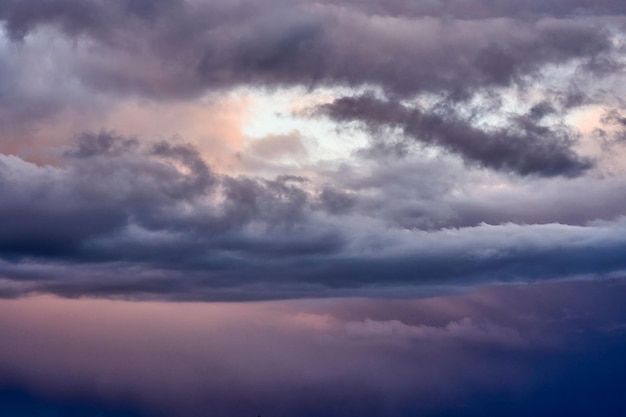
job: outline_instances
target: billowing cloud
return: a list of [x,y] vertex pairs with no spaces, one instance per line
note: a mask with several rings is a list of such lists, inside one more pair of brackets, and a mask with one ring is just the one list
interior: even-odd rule
[[[475,8],[453,2],[449,11],[437,4],[431,11],[415,12],[401,2],[382,7],[376,15],[366,4],[350,3],[285,1],[259,2],[129,1],[104,2],[93,0],[82,2],[66,0],[53,3],[43,0],[35,2],[4,1],[0,9],[0,16],[10,37],[28,43],[27,35],[49,26],[79,41],[79,53],[75,59],[75,76],[94,88],[109,91],[129,91],[156,97],[196,94],[203,89],[244,84],[277,85],[301,84],[305,85],[324,84],[357,86],[375,84],[397,94],[424,92],[462,92],[485,86],[506,85],[535,73],[544,66],[562,64],[576,60],[589,64],[612,61],[613,42],[610,31],[593,19],[596,13],[617,12],[622,8],[614,4],[600,9],[595,3],[585,2],[565,15],[544,7],[530,6],[527,10],[511,1],[503,2],[502,11],[468,19],[454,19],[457,10]],[[532,15],[532,19],[515,19],[516,14],[506,15],[507,9]],[[575,10],[586,10],[592,15],[587,19],[576,16]],[[492,11],[487,3],[475,2],[477,7]]]
[[89,417],[268,416],[566,416],[624,415],[626,230],[626,7],[623,0],[239,0],[0,0],[0,415],[10,417],[85,416]]
[[[483,0],[359,2],[279,0],[267,1],[100,0],[0,1],[0,197],[0,293],[8,297],[37,292],[177,299],[254,299],[317,296],[441,291],[485,283],[620,275],[624,271],[624,211],[623,123],[624,7],[618,1],[492,2]],[[227,117],[220,116],[220,104],[229,108]]]
[[[0,158],[0,186],[4,202],[0,212],[5,222],[0,235],[1,274],[11,282],[6,288],[23,293],[45,291],[68,295],[91,294],[129,295],[154,294],[173,299],[257,298],[366,292],[393,286],[421,286],[472,285],[493,280],[512,281],[619,274],[625,270],[624,217],[578,225],[558,224],[518,225],[510,221],[492,225],[483,223],[459,228],[411,229],[389,223],[388,213],[362,210],[364,194],[355,190],[342,191],[298,177],[283,176],[272,180],[214,173],[191,145],[160,142],[150,144],[104,132],[82,135],[75,146],[66,149],[62,166],[38,166],[10,155]],[[406,202],[387,199],[387,206]]]

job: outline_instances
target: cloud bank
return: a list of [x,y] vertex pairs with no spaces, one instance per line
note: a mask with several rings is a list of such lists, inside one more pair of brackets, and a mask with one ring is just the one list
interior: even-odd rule
[[[626,268],[624,132],[624,6],[618,1],[491,2],[482,0],[358,2],[279,0],[267,1],[100,0],[15,1],[0,1],[0,218],[0,295],[12,297],[33,293],[202,300],[422,293],[497,282],[621,276]],[[272,115],[261,105],[252,110],[230,108],[229,127],[207,125],[218,122],[219,101],[240,94],[277,105]],[[187,119],[166,116],[169,110],[182,107],[199,116]],[[155,123],[138,123],[139,115]]]
[[0,331],[6,337],[0,347],[0,406],[3,415],[42,417],[50,414],[92,416],[229,416],[236,415],[317,416],[385,415],[474,416],[489,414],[519,416],[618,414],[625,408],[621,388],[624,381],[624,283],[619,281],[600,281],[486,288],[461,296],[408,300],[317,300],[258,303],[143,303],[102,300],[64,300],[48,297],[0,301]]

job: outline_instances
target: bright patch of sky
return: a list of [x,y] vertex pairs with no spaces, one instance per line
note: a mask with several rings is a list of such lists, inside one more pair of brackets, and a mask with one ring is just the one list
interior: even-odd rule
[[341,96],[358,94],[363,92],[355,89],[337,88],[321,88],[311,91],[300,88],[290,88],[271,91],[256,89],[247,89],[239,94],[249,94],[252,99],[252,104],[248,112],[249,117],[242,126],[242,131],[245,135],[253,140],[260,140],[268,136],[277,135],[286,135],[296,131],[300,133],[311,163],[322,161],[334,161],[353,158],[355,152],[368,145],[368,134],[360,128],[340,127],[334,122],[324,117],[312,117],[311,113],[316,106],[328,103]]

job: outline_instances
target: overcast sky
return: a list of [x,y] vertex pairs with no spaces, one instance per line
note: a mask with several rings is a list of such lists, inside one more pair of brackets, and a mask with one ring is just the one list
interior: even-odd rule
[[328,1],[36,0],[28,1],[0,1],[0,110],[0,217],[0,290],[9,296],[40,291],[63,295],[102,294],[171,299],[239,299],[360,294],[409,287],[418,293],[427,287],[472,286],[485,283],[620,275],[626,267],[626,209],[624,68],[626,52],[624,5],[619,1],[564,0],[543,2],[461,0],[439,1]]
[[[620,283],[626,272],[626,2],[619,0],[0,0],[0,299],[26,307],[64,298],[123,299],[140,310],[140,302],[168,302],[184,311],[187,302],[234,302],[252,318],[252,300],[299,306],[295,299],[306,299],[325,312],[313,319],[334,342],[328,360],[344,361],[347,342],[365,348],[359,361],[402,373],[403,363],[373,349],[368,339],[390,333],[411,339],[464,340],[456,349],[464,354],[485,343],[534,350],[551,338],[532,334],[519,322],[496,323],[493,315],[477,321],[478,310],[430,323],[401,318],[395,304],[384,321],[362,316],[355,322],[334,316],[323,303],[356,297],[373,310],[385,299],[465,300],[506,283],[508,290],[489,294],[500,301],[530,284],[538,286],[525,300],[558,297],[555,288],[574,289],[578,301],[588,291],[616,309],[609,318],[588,305],[596,327],[622,326],[621,314],[605,285]],[[369,373],[334,414],[392,415],[459,415],[436,401],[421,408],[405,401],[411,388],[425,382],[409,373],[397,381],[371,382]],[[456,406],[464,401],[448,382],[458,378],[501,378],[483,359],[467,359],[473,370],[446,373],[443,355],[429,372],[446,374],[438,379]],[[280,410],[269,390],[250,400],[252,404],[272,404],[273,415],[335,415],[310,404],[300,410],[302,392],[288,393],[292,405]],[[334,384],[358,381],[360,371],[347,365],[345,380],[333,374],[310,375],[317,396],[331,400]],[[120,397],[130,392],[131,412],[154,412],[124,374],[111,371]],[[60,371],[50,367],[51,380],[28,379],[0,402],[27,402],[33,386],[55,384]],[[355,405],[371,391],[401,408],[360,408]],[[272,374],[273,368],[258,369],[244,363],[245,372],[223,371],[225,380]],[[286,363],[270,389],[282,390],[297,370]],[[287,344],[283,355],[291,357],[311,349],[308,332],[296,345]],[[539,363],[551,355],[508,357],[502,361]],[[225,398],[223,415],[233,416],[238,404]],[[314,355],[303,367],[314,370],[323,358]],[[286,324],[277,338],[297,338]],[[12,360],[0,342],[0,363]],[[94,378],[89,367],[72,376]],[[467,399],[474,416],[485,411]],[[624,341],[615,335],[608,352]],[[579,334],[570,326],[555,333]],[[239,392],[247,392],[245,384],[232,382]],[[46,414],[48,402],[33,409]]]

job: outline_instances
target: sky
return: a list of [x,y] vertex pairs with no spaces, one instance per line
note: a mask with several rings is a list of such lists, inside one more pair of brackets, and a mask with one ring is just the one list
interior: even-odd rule
[[619,353],[626,345],[626,150],[626,2],[613,0],[0,0],[0,415],[9,417],[344,416],[577,416],[626,414],[619,387],[625,384],[626,364]]

